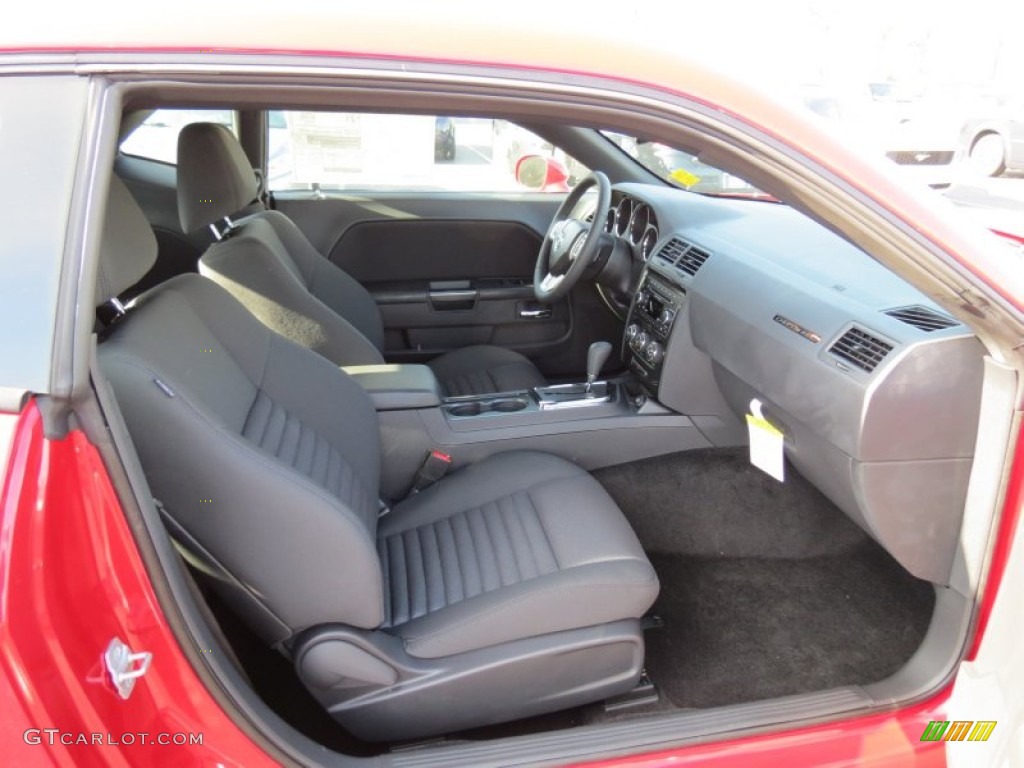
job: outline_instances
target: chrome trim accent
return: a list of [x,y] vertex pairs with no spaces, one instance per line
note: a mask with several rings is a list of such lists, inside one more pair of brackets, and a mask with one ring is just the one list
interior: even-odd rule
[[[606,381],[600,381],[593,384],[594,388],[604,385],[606,393],[602,396],[585,392],[582,384],[570,384],[554,385],[534,388],[533,392],[538,402],[540,410],[554,410],[568,408],[577,408],[598,405],[614,401],[617,390],[614,385]],[[579,397],[565,400],[557,400],[550,396],[545,398],[545,392],[556,396],[560,390],[568,395],[573,394],[573,390],[578,391]]]

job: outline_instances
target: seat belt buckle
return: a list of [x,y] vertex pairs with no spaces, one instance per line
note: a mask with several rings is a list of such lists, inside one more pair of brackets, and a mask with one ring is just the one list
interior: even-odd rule
[[417,473],[413,482],[411,494],[417,493],[432,485],[442,478],[450,469],[452,462],[451,456],[439,450],[430,450]]

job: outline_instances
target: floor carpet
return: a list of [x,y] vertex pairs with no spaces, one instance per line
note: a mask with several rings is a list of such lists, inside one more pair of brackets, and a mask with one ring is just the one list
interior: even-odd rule
[[664,627],[646,633],[647,669],[663,696],[676,708],[703,708],[878,681],[893,673],[908,659],[923,639],[935,603],[932,585],[912,577],[832,503],[789,466],[786,483],[779,483],[748,465],[745,450],[717,449],[673,455],[600,470],[594,473],[628,516],[661,579],[661,593],[652,611],[664,621]]

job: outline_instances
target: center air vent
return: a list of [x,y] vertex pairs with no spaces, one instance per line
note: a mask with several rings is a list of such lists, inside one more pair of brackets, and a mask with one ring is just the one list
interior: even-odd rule
[[873,371],[892,349],[892,345],[885,342],[856,327],[851,327],[829,349],[830,353],[848,362],[869,373]]
[[931,332],[956,326],[961,324],[954,319],[923,306],[915,305],[885,311],[885,314],[925,332]]
[[710,253],[678,237],[674,237],[659,250],[655,257],[658,262],[666,266],[671,266],[693,277],[701,267],[711,257]]

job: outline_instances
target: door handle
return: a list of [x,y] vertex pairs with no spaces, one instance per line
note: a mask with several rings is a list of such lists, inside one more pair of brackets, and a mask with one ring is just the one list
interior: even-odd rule
[[540,308],[536,309],[520,309],[517,315],[521,318],[528,319],[541,319],[550,318],[552,314],[552,310],[549,308]]

